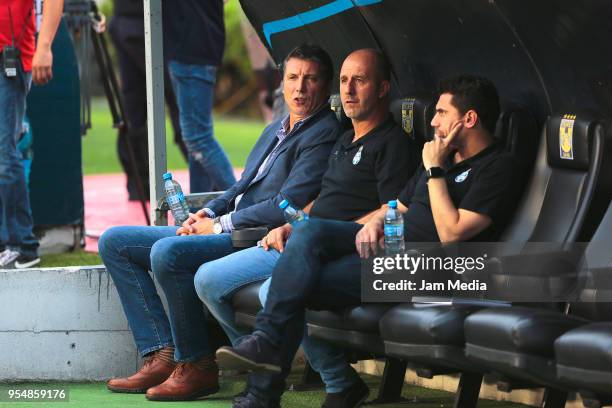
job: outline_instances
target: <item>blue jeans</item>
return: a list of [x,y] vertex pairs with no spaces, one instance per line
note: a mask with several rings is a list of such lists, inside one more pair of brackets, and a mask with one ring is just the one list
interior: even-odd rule
[[[204,356],[210,355],[215,351],[210,349],[202,304],[196,294],[193,282],[195,270],[202,264],[225,256],[234,252],[229,234],[211,235],[175,236],[176,227],[130,227],[112,227],[101,236],[98,244],[100,255],[115,284],[126,316],[139,352],[141,356],[169,345],[176,346],[175,357],[176,361],[194,361]],[[168,306],[167,316],[149,271],[152,271],[166,298]]]
[[[201,266],[196,274],[195,285],[198,295],[221,325],[235,346],[241,336],[248,334],[248,331],[237,326],[234,319],[235,315],[232,304],[232,297],[235,292],[248,284],[266,279],[259,292],[261,304],[265,304],[272,272],[281,254],[275,250],[266,251],[261,248],[253,247],[235,253],[215,261],[209,262]],[[312,367],[321,374],[328,393],[339,392],[351,386],[358,376],[347,362],[344,352],[327,344],[308,337],[304,324],[303,332],[297,334],[302,338],[302,346]],[[286,374],[276,375],[256,373],[249,377],[249,391],[260,398],[276,399],[280,397],[286,387],[284,381]],[[288,372],[291,367],[291,360],[282,368]]]
[[207,65],[195,65],[185,64],[175,61],[169,61],[168,68],[173,88],[176,95],[179,111],[179,118],[183,139],[189,153],[190,185],[190,193],[218,190],[225,190],[235,183],[235,179],[232,166],[222,148],[214,137],[213,132],[212,109],[214,85],[216,78],[216,67]]
[[17,149],[17,141],[22,129],[26,105],[26,97],[30,87],[31,79],[31,74],[22,71],[20,64],[19,65],[16,77],[9,79],[0,72],[0,250],[7,246],[15,249],[28,256],[37,256],[38,242],[33,233],[33,223],[21,155]]

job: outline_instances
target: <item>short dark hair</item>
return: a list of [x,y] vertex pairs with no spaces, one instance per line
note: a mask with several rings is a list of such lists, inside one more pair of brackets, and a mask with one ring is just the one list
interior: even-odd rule
[[494,133],[497,120],[500,113],[500,106],[499,97],[495,85],[488,79],[481,77],[469,75],[460,75],[441,80],[439,84],[439,91],[440,95],[447,93],[452,95],[451,103],[463,114],[470,110],[476,111],[482,123],[484,128],[492,134]]
[[321,75],[326,84],[330,84],[332,82],[334,73],[333,63],[331,58],[327,52],[321,47],[313,44],[306,43],[298,46],[291,50],[283,62],[282,67],[283,71],[284,71],[287,61],[292,58],[311,61],[318,63],[321,70]]
[[390,81],[391,75],[391,66],[388,59],[382,51],[375,49],[367,49],[375,56],[376,60],[376,71],[377,77],[379,81]]

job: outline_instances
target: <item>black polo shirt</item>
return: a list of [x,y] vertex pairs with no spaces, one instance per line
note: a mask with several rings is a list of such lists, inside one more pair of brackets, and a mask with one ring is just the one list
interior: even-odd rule
[[[515,208],[512,204],[516,200],[518,168],[512,157],[507,153],[502,152],[497,145],[491,145],[472,157],[456,164],[447,163],[445,179],[451,199],[456,208],[460,208],[489,216],[492,220],[492,224],[486,229],[469,241],[495,241]],[[411,242],[433,242],[440,241],[432,215],[426,176],[422,166],[398,197],[399,201],[410,209],[404,215],[405,240]]]
[[340,137],[332,150],[329,160],[328,168],[323,177],[321,190],[310,211],[310,216],[339,220],[354,220],[378,208],[384,203],[395,198],[420,163],[420,152],[415,144],[389,116],[387,120],[364,136],[353,143],[354,133],[352,129],[346,132]]

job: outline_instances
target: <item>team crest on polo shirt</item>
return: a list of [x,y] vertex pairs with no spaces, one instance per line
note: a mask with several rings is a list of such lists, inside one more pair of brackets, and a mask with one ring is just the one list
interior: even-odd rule
[[460,183],[466,180],[471,170],[471,168],[467,170],[460,174],[455,177],[455,181],[456,183]]
[[357,165],[360,162],[362,154],[363,146],[362,144],[357,152],[353,158],[352,163],[353,165]]

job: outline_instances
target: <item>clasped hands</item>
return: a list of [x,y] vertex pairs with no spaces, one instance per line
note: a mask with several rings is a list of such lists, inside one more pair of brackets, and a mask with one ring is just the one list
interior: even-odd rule
[[197,235],[207,235],[213,233],[213,221],[203,209],[202,209],[194,213],[190,213],[189,216],[176,231],[176,235],[180,236]]

